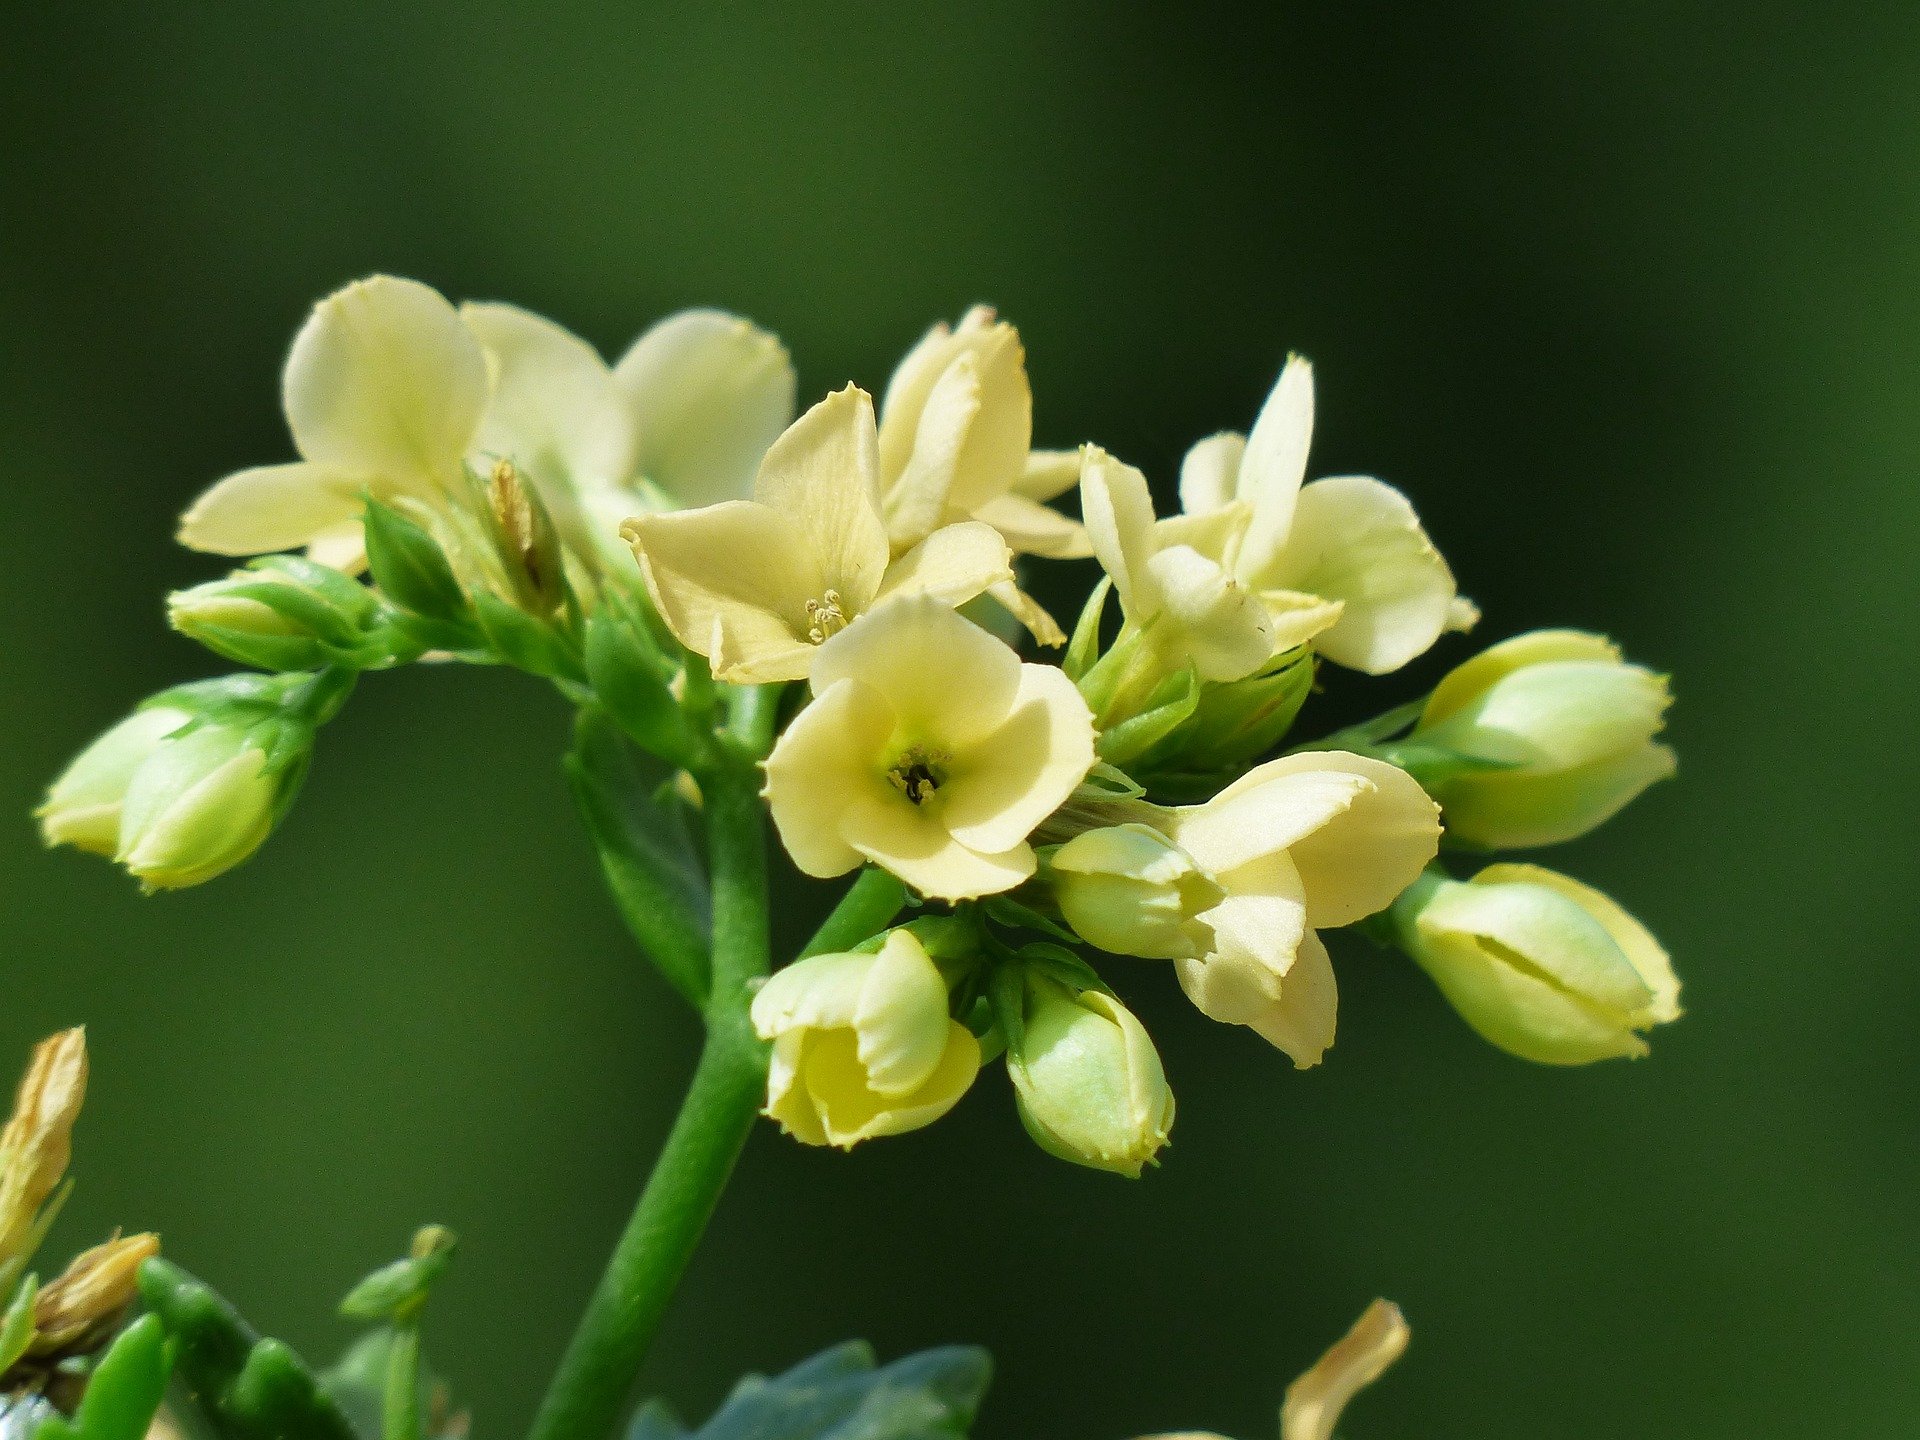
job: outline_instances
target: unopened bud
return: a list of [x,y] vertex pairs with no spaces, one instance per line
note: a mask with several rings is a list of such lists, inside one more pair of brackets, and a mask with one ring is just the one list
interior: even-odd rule
[[27,1353],[38,1358],[90,1352],[113,1333],[136,1294],[139,1265],[160,1252],[159,1237],[146,1233],[127,1237],[117,1237],[76,1256],[63,1274],[37,1292],[34,1311],[35,1337]]
[[297,556],[269,556],[224,578],[171,594],[168,600],[169,621],[177,630],[227,658],[272,671],[315,670],[338,664],[363,669],[391,660],[392,639],[380,622],[381,605],[371,590],[338,571]]
[[1158,1053],[1138,1019],[1111,996],[1092,990],[1076,992],[1052,980],[1029,973],[1022,1036],[1008,1051],[1008,1071],[1014,1083],[1019,1114],[1030,1135],[1049,1154],[1079,1164],[1136,1178],[1167,1141],[1176,1108]]
[[96,739],[68,767],[54,783],[36,813],[47,845],[67,845],[110,857],[118,851],[122,805],[132,776],[169,736],[193,718],[187,711],[165,706],[153,706],[136,711]]
[[71,1132],[85,1099],[88,1069],[84,1027],[74,1027],[39,1042],[16,1094],[12,1114],[0,1136],[0,1290],[6,1289],[25,1266],[52,1216],[45,1208],[64,1175],[71,1156]]
[[1200,916],[1224,900],[1226,892],[1175,843],[1148,825],[1132,823],[1088,831],[1069,841],[1053,854],[1047,870],[1056,902],[1069,925],[1088,942],[1112,953],[1159,959],[1199,958],[1213,948],[1213,929]]
[[[1572,630],[1529,632],[1496,645],[1454,670],[1437,686],[1409,740],[1409,754],[1438,756],[1440,767],[1427,774],[1420,759],[1407,764],[1443,807],[1448,834],[1456,840],[1484,848],[1520,848],[1563,842],[1595,828],[1676,767],[1672,750],[1655,740],[1670,701],[1665,677],[1623,660],[1619,650],[1602,637]],[[1443,763],[1448,755],[1488,763],[1463,767]]]
[[494,528],[495,542],[508,580],[522,609],[538,615],[550,614],[564,603],[566,593],[563,554],[558,534],[542,501],[509,459],[496,462],[487,487]]
[[163,743],[134,774],[124,798],[116,859],[150,891],[202,884],[247,859],[271,833],[283,785],[298,778],[299,764],[277,774],[269,772],[267,754],[251,742],[245,729],[205,723]]
[[1680,1016],[1679,983],[1666,952],[1636,920],[1606,895],[1556,872],[1529,865],[1502,864],[1487,867],[1466,884],[1427,873],[1396,901],[1390,914],[1402,947],[1427,971],[1456,1010],[1487,1041],[1518,1056],[1543,1063],[1578,1064],[1648,1051],[1640,1032]]

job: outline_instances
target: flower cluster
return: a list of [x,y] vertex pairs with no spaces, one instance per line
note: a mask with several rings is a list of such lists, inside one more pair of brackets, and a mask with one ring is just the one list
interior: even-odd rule
[[[795,376],[780,342],[737,317],[697,310],[663,320],[612,366],[558,325],[503,304],[454,305],[419,283],[377,276],[327,298],[299,332],[287,361],[283,403],[299,460],[229,475],[193,503],[180,527],[187,546],[256,560],[171,598],[171,623],[218,653],[262,671],[167,691],[106,734],[55,784],[41,813],[47,840],[111,854],[152,889],[197,884],[247,858],[286,812],[316,739],[360,672],[431,658],[509,665],[551,679],[583,715],[571,773],[615,886],[663,972],[701,1004],[721,920],[687,832],[705,823],[721,755],[763,762],[764,802],[788,858],[807,877],[894,876],[894,904],[865,928],[777,972],[750,994],[750,1026],[770,1050],[766,1112],[803,1143],[844,1146],[930,1124],[1003,1056],[1023,1125],[1047,1152],[1134,1175],[1166,1144],[1176,1108],[1159,1055],[1095,956],[1161,962],[1202,1015],[1251,1030],[1305,1068],[1335,1041],[1339,992],[1324,932],[1351,926],[1407,952],[1479,1034],[1517,1055],[1564,1064],[1644,1051],[1644,1031],[1679,1015],[1677,980],[1652,936],[1605,895],[1536,865],[1496,864],[1461,882],[1437,863],[1440,849],[1532,848],[1585,834],[1674,767],[1661,731],[1666,683],[1590,633],[1549,630],[1505,640],[1458,666],[1426,697],[1317,742],[1288,744],[1321,663],[1386,676],[1479,619],[1403,493],[1369,476],[1306,479],[1314,409],[1312,368],[1291,358],[1249,431],[1200,439],[1179,467],[1179,514],[1158,515],[1147,476],[1100,447],[1034,449],[1034,408],[1019,334],[984,308],[928,331],[874,398],[850,384],[795,415]],[[1092,557],[1103,574],[1069,635],[1023,587],[1031,564]],[[1075,491],[1079,520],[1047,503]]]

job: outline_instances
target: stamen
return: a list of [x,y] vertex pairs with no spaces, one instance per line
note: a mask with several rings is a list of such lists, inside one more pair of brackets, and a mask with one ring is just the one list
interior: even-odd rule
[[844,609],[841,595],[836,589],[828,588],[821,600],[808,599],[805,606],[806,616],[809,623],[808,640],[818,646],[846,627],[850,620]]
[[947,778],[946,765],[952,760],[949,753],[915,745],[902,754],[888,773],[888,781],[916,806],[925,803]]

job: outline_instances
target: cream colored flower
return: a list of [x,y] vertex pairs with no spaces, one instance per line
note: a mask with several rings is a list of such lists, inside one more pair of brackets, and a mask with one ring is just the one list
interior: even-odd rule
[[1054,981],[1031,973],[1027,976],[1023,1030],[1019,1045],[1009,1047],[1007,1063],[1021,1120],[1034,1141],[1049,1153],[1070,1162],[1135,1178],[1167,1142],[1177,1109],[1156,1049],[1140,1021],[1113,997],[1094,990],[1074,992]]
[[1037,862],[1027,837],[1077,786],[1094,763],[1094,732],[1086,704],[1065,674],[1056,667],[1022,664],[1012,651],[932,597],[899,599],[863,617],[819,647],[810,673],[814,700],[785,730],[766,765],[766,791],[780,836],[799,869],[812,876],[835,876],[871,859],[929,896],[954,901],[1011,889],[1033,873]]
[[1175,961],[1181,986],[1202,1012],[1222,1022],[1248,1025],[1304,1068],[1315,1064],[1334,1040],[1337,1004],[1335,977],[1317,930],[1345,925],[1386,908],[1437,853],[1438,809],[1407,773],[1383,762],[1335,751],[1301,753],[1257,766],[1205,804],[1173,811],[1170,834],[1226,892],[1226,899],[1199,918],[1214,932],[1214,949],[1200,959]]
[[451,305],[428,285],[386,275],[353,283],[320,302],[293,342],[283,377],[283,405],[301,461],[237,471],[203,493],[183,516],[178,538],[189,547],[221,554],[246,555],[308,546],[318,559],[351,569],[363,563],[359,516],[365,494],[384,501],[413,499],[436,505],[464,484],[463,462],[477,435],[492,392],[488,366],[479,344]]
[[1119,597],[1125,618],[1122,637],[1141,631],[1168,666],[1180,667],[1190,660],[1203,680],[1232,681],[1252,673],[1281,650],[1291,648],[1331,623],[1338,611],[1311,599],[1259,594],[1239,582],[1221,556],[1229,546],[1242,513],[1228,512],[1225,524],[1184,521],[1156,522],[1145,476],[1092,445],[1084,450],[1081,478],[1082,503],[1091,544]]
[[876,954],[826,954],[802,960],[774,974],[754,998],[750,1016],[760,1038],[773,1042],[765,1112],[803,1143],[848,1148],[862,1140],[919,1129],[947,1113],[971,1085],[980,1065],[980,1045],[967,1028],[949,1017],[947,987],[920,942],[907,930],[894,930]]
[[1625,661],[1619,648],[1598,635],[1568,629],[1525,633],[1492,646],[1450,672],[1433,691],[1410,740],[1499,763],[1504,767],[1448,774],[1429,786],[1444,809],[1449,832],[1455,839],[1486,848],[1520,848],[1556,843],[1580,836],[1604,822],[1652,784],[1675,773],[1675,753],[1656,739],[1671,699],[1665,677]]
[[1259,592],[1283,592],[1316,597],[1337,609],[1335,618],[1314,640],[1315,649],[1341,665],[1377,675],[1395,670],[1426,650],[1447,628],[1470,628],[1478,612],[1458,597],[1453,577],[1402,493],[1370,477],[1344,476],[1303,484],[1315,408],[1311,365],[1298,356],[1290,359],[1248,436],[1226,433],[1198,442],[1185,457],[1179,487],[1186,516],[1242,516],[1232,541],[1216,553],[1241,583]]
[[1070,489],[1078,478],[1078,458],[1070,453],[1031,452],[1032,400],[1019,334],[987,307],[975,307],[953,328],[937,323],[897,366],[884,395],[879,428],[881,479],[888,533],[896,551],[912,547],[941,526],[973,518],[995,526],[1015,551],[1061,559],[1092,554],[1082,527],[1042,503]]
[[752,501],[726,502],[697,510],[635,516],[625,527],[660,615],[685,646],[708,657],[716,678],[741,684],[797,680],[806,677],[823,644],[869,609],[918,594],[955,606],[1012,577],[1007,545],[991,527],[975,522],[944,526],[892,561],[877,499],[875,430],[870,398],[850,386],[814,406],[781,436],[762,462]]

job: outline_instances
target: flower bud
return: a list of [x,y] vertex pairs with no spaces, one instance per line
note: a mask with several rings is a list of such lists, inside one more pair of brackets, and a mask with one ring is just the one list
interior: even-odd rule
[[1580,836],[1612,816],[1648,786],[1674,773],[1672,749],[1655,741],[1670,699],[1665,678],[1622,659],[1619,649],[1600,636],[1564,630],[1531,632],[1496,645],[1451,672],[1436,688],[1409,740],[1414,754],[1461,756],[1487,765],[1428,765],[1411,758],[1409,766],[1443,808],[1450,837],[1480,848],[1515,848],[1551,844]]
[[947,1113],[971,1085],[980,1065],[980,1044],[967,1028],[949,1017],[947,986],[919,939],[902,928],[891,932],[877,953],[824,954],[799,961],[772,976],[754,998],[750,1017],[760,1038],[774,1042],[765,1112],[803,1143],[849,1148],[862,1140],[919,1129]]
[[1606,895],[1556,872],[1530,865],[1502,864],[1487,867],[1465,884],[1428,872],[1392,906],[1392,923],[1402,946],[1436,982],[1450,1003],[1485,1040],[1518,1056],[1543,1063],[1578,1064],[1648,1051],[1640,1031],[1679,1018],[1679,985],[1668,956],[1644,927]]
[[338,571],[297,556],[268,556],[227,577],[171,594],[167,600],[170,625],[222,656],[263,669],[283,671],[313,670],[339,664],[361,669],[392,661],[392,638],[381,623],[381,605],[372,591]]
[[1213,948],[1213,929],[1197,917],[1220,903],[1226,893],[1182,848],[1148,825],[1131,823],[1083,832],[1054,852],[1047,871],[1055,899],[1068,923],[1084,940],[1112,953],[1159,959],[1199,958]]
[[84,1028],[74,1027],[39,1042],[18,1089],[11,1115],[0,1137],[0,1290],[6,1290],[25,1266],[52,1216],[46,1205],[62,1180],[71,1156],[71,1132],[85,1099],[88,1071]]
[[299,762],[270,774],[267,754],[252,742],[246,729],[218,724],[203,724],[164,741],[134,774],[124,795],[116,858],[149,891],[201,884],[247,859],[271,833],[282,792],[304,768]]
[[91,1352],[111,1335],[136,1295],[139,1265],[160,1252],[159,1237],[146,1233],[111,1240],[77,1255],[63,1273],[39,1291],[34,1304],[35,1336],[27,1353],[39,1359]]
[[193,718],[187,711],[167,706],[153,706],[136,711],[100,736],[82,752],[56,781],[36,813],[46,845],[70,844],[82,850],[110,856],[118,850],[122,804],[133,775],[170,735]]
[[1022,1035],[1008,1049],[1008,1071],[1014,1083],[1019,1114],[1030,1135],[1046,1152],[1074,1163],[1135,1177],[1167,1141],[1176,1105],[1152,1041],[1136,1017],[1112,997],[1095,990],[1075,992],[1057,982],[1029,973]]

